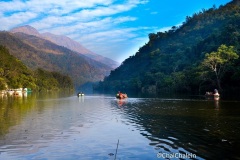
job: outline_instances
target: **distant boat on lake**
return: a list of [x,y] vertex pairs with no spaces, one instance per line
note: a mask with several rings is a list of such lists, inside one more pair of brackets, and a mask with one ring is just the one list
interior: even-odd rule
[[84,93],[80,92],[78,92],[77,95],[79,97],[84,96]]
[[217,89],[215,89],[214,92],[206,92],[205,94],[206,98],[210,98],[219,99],[220,98],[220,94],[219,94]]
[[126,93],[125,94],[120,92],[119,92],[116,94],[116,98],[121,99],[129,98],[128,97]]

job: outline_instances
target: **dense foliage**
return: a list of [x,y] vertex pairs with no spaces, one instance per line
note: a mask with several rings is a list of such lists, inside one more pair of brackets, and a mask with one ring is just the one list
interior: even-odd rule
[[70,78],[69,77],[56,72],[51,72],[40,69],[33,71],[27,68],[20,60],[9,54],[9,52],[7,48],[3,46],[0,46],[0,90],[6,89],[25,88],[30,88],[34,90],[51,90],[64,88],[65,89],[73,89],[73,84]]
[[[95,89],[102,90],[128,90],[158,92],[166,91],[185,92],[199,93],[201,94],[219,87],[218,82],[220,82],[223,91],[240,91],[240,61],[238,57],[240,49],[240,4],[239,0],[235,0],[225,5],[218,8],[214,6],[208,10],[203,9],[200,13],[196,13],[191,17],[186,17],[186,20],[180,27],[174,26],[167,32],[149,33],[149,42],[142,46],[136,54],[130,57],[123,62],[120,67],[111,72],[110,75],[97,85],[96,84]],[[216,79],[215,72],[205,67],[202,62],[209,58],[207,53],[218,52],[218,50],[222,45],[230,49],[238,55],[232,59],[228,59],[229,63],[226,63],[224,70],[221,75],[221,82]]]

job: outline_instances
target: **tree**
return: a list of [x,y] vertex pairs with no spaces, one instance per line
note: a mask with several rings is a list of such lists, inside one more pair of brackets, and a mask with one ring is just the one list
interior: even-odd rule
[[238,55],[235,51],[233,46],[229,46],[229,47],[225,45],[221,45],[217,50],[216,52],[206,53],[205,58],[202,64],[208,68],[215,73],[216,77],[217,84],[220,90],[222,90],[221,85],[221,79],[223,75],[226,70],[226,68],[234,59],[238,59],[239,56]]
[[6,84],[7,86],[5,79],[4,79],[0,77],[0,91],[6,89]]

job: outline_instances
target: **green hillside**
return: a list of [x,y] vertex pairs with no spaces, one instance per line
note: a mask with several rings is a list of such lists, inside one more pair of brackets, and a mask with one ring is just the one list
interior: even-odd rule
[[[211,9],[205,10],[204,9],[200,12],[186,18],[186,21],[180,26],[174,26],[167,32],[149,33],[149,42],[142,46],[137,53],[124,61],[121,66],[111,72],[110,76],[107,77],[95,87],[95,89],[102,90],[127,90],[157,92],[181,92],[204,93],[207,91],[211,91],[215,88],[219,89],[223,92],[236,92],[240,90],[240,60],[237,55],[235,58],[228,58],[230,51],[239,56],[240,46],[240,4],[239,0],[234,0],[228,4],[217,8],[213,6]],[[215,57],[217,68],[215,69],[219,72],[219,76],[204,63],[208,57],[205,55],[208,53],[212,55],[216,52],[218,52],[219,57]],[[222,49],[221,46],[226,48],[224,53],[220,51]]]
[[24,65],[20,60],[9,54],[9,52],[7,48],[3,46],[0,45],[0,90],[8,89],[23,88],[30,88],[33,90],[45,90],[68,89],[73,89],[73,84],[70,78],[70,77],[62,75],[62,74],[55,72],[51,72],[40,69],[35,70],[31,70]]
[[110,71],[110,67],[107,66],[82,55],[82,56],[64,47],[56,45],[56,44],[44,39],[34,36],[21,33],[0,32],[0,44],[8,48],[11,55],[13,55],[19,59],[27,66],[34,69],[41,68],[48,71],[53,72],[59,72],[62,74],[70,76],[76,87],[87,82],[93,82],[98,81],[104,78]]

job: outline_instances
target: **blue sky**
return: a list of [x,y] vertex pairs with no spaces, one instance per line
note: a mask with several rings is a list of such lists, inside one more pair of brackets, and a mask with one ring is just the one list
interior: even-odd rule
[[1,21],[0,30],[9,30],[15,27],[25,25],[30,25],[37,29],[40,33],[49,32],[59,35],[65,35],[77,41],[90,50],[96,53],[120,62],[136,53],[140,47],[148,42],[148,34],[167,30],[174,26],[181,25],[185,20],[186,16],[190,16],[204,9],[209,9],[214,5],[218,7],[232,1],[230,0],[203,0],[199,1],[189,0],[134,0],[0,0],[0,23]]

